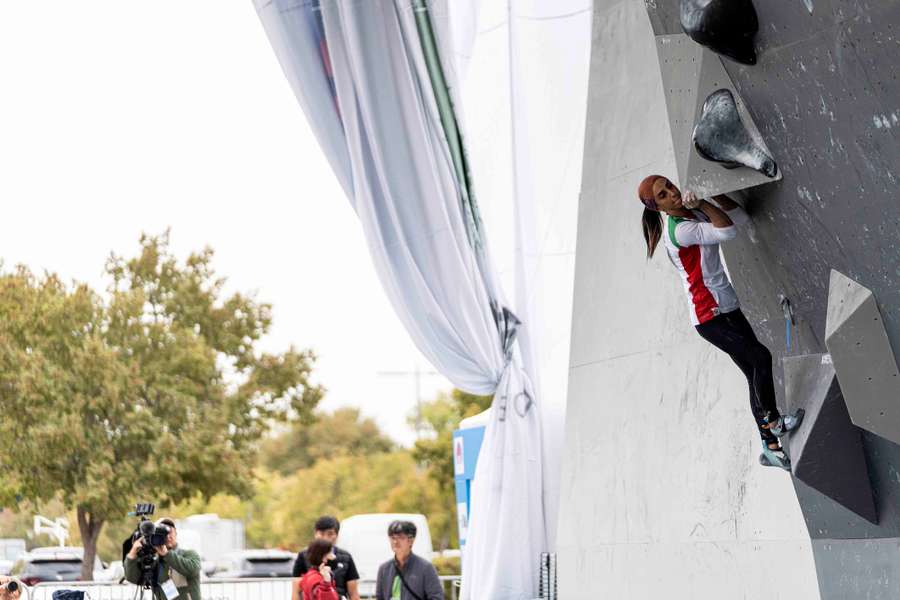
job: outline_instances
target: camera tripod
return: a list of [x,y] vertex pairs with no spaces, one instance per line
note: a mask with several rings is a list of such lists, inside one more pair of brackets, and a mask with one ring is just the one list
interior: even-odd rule
[[[153,591],[153,583],[150,587],[146,587],[143,585],[138,585],[135,587],[135,591],[132,597],[135,600],[153,600],[154,596]],[[150,596],[145,596],[148,592]]]
[[157,579],[157,572],[158,564],[156,559],[149,555],[138,555],[141,562],[141,575],[140,580],[136,587],[132,600],[145,600],[145,592],[150,592],[149,596],[149,600],[153,600],[154,596],[153,591],[158,584]]

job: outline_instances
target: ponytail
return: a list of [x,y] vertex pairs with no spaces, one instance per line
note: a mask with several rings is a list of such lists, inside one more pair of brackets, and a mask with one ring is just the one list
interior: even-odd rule
[[654,197],[653,186],[658,179],[667,179],[659,175],[648,175],[640,183],[638,187],[638,197],[644,206],[642,218],[642,228],[643,234],[647,247],[647,260],[651,259],[662,235],[663,225],[662,219]]
[[642,216],[642,228],[643,234],[647,247],[647,259],[652,258],[662,234],[663,224],[661,214],[657,211],[645,208]]

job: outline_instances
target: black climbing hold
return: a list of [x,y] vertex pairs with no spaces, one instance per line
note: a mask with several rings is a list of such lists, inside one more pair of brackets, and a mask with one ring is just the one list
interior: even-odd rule
[[744,166],[754,169],[773,179],[777,174],[777,166],[773,157],[752,137],[742,121],[733,96],[728,89],[720,89],[709,95],[704,103],[701,115],[693,130],[693,142],[698,153],[705,159],[719,163],[728,168]]
[[758,30],[758,19],[752,0],[681,0],[680,11],[681,24],[684,31],[694,41],[738,62],[751,65],[757,64],[754,46],[754,37]]

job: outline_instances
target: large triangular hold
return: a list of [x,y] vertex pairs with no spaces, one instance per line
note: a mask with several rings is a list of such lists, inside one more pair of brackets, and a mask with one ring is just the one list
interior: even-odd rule
[[747,136],[771,158],[770,153],[723,65],[721,60],[715,53],[696,44],[684,34],[656,35],[657,49],[676,163],[678,184],[683,191],[690,190],[703,197],[732,192],[780,179],[780,171],[773,178],[745,166],[730,169],[702,157],[695,148],[692,133],[702,114],[703,105],[709,96],[718,90],[726,90],[730,93],[744,129],[742,134]]
[[825,343],[833,359],[836,372],[853,424],[900,445],[900,372],[874,296],[871,291],[838,271],[832,269],[829,289]]
[[860,431],[851,422],[830,357],[827,353],[783,358],[787,410],[792,413],[802,408],[806,414],[799,428],[787,437],[787,449],[791,457],[794,476],[816,490],[876,525],[878,520]]

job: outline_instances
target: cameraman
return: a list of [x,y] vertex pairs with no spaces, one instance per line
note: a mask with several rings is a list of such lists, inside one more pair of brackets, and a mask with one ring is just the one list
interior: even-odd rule
[[[21,590],[21,583],[12,577],[0,576],[0,600],[17,600],[20,598]],[[11,591],[9,588],[15,588]],[[12,587],[9,583],[13,583]]]
[[[201,559],[196,551],[177,549],[177,532],[174,522],[168,518],[163,518],[156,522],[156,526],[166,526],[169,531],[164,545],[154,547],[159,562],[155,568],[157,575],[157,584],[153,588],[154,600],[201,600],[200,585]],[[145,541],[139,536],[134,542],[124,561],[125,578],[130,582],[139,585],[141,580],[141,569],[138,553]]]

